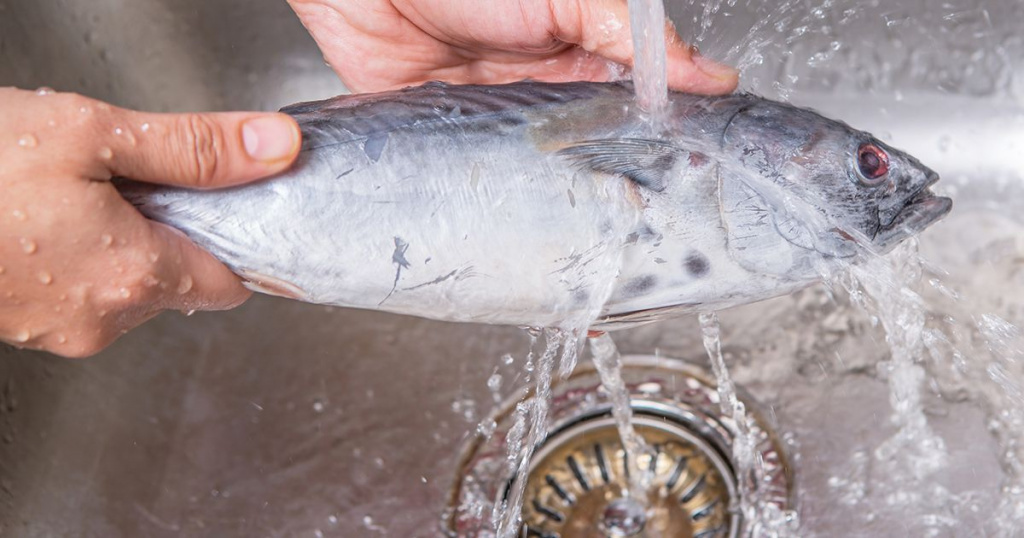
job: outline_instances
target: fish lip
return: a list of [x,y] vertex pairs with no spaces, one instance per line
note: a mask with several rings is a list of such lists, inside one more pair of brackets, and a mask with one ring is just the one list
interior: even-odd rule
[[922,231],[947,215],[952,209],[952,200],[947,197],[936,196],[929,188],[938,181],[938,175],[932,172],[925,183],[914,193],[894,215],[890,221],[880,225],[873,238],[873,243],[881,249],[883,253],[888,251],[905,238],[918,233]]

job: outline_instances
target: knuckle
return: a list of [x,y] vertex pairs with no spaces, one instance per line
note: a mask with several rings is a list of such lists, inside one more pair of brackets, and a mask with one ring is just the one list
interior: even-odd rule
[[203,114],[186,114],[180,119],[179,130],[181,138],[181,157],[184,161],[184,171],[197,187],[205,187],[213,183],[217,175],[220,164],[220,152],[224,145],[224,135],[222,127],[216,122]]

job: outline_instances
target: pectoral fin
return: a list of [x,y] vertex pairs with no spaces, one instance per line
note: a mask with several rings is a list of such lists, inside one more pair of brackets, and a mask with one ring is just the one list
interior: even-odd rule
[[579,142],[559,150],[556,154],[569,160],[578,168],[602,173],[622,176],[651,191],[662,192],[668,186],[672,171],[685,159],[691,158],[691,152],[661,141],[643,139],[620,138],[616,139],[591,140]]

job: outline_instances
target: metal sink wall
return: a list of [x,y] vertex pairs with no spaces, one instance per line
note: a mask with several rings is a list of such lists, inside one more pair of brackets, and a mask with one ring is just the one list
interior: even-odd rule
[[[518,329],[441,323],[385,314],[312,306],[261,296],[228,313],[164,314],[94,358],[79,362],[0,346],[0,534],[13,537],[60,536],[435,536],[463,443],[496,401],[485,381],[496,372],[503,376],[502,396],[514,390],[529,340]],[[1020,160],[1024,144],[1024,44],[1016,34],[1024,25],[1020,2],[907,2],[827,2],[819,18],[817,2],[791,3],[792,16],[810,25],[790,42],[761,43],[747,34],[756,16],[719,16],[700,44],[707,55],[745,63],[744,87],[812,106],[890,139],[939,171],[957,198],[956,214],[926,234],[921,245],[926,255],[946,265],[976,305],[1009,317],[1024,310],[1024,277],[979,283],[969,278],[978,252],[994,242],[1023,259],[1024,242],[1016,240],[1024,197]],[[288,103],[342,93],[343,89],[283,0],[97,0],[90,2],[0,0],[0,84],[76,91],[124,106],[153,110],[275,109]],[[897,522],[881,516],[868,526],[832,479],[859,447],[870,447],[891,433],[886,385],[871,372],[885,352],[881,334],[868,320],[816,288],[790,296],[724,313],[725,346],[739,381],[773,411],[783,433],[792,434],[806,536],[884,536]],[[984,411],[969,402],[955,406],[930,391],[928,405],[942,405],[932,420],[951,448],[949,488],[996,492],[1001,478],[996,444],[985,429]],[[704,363],[695,320],[683,319],[615,335],[623,351],[677,356]],[[688,23],[703,7],[670,3],[669,11],[689,38]],[[946,525],[941,535],[957,536],[958,525]],[[985,515],[963,515],[963,528]],[[511,366],[500,358],[507,352],[517,357]],[[846,8],[858,13],[841,22]]]

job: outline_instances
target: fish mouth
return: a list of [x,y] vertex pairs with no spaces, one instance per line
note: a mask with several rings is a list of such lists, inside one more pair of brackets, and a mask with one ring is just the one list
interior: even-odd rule
[[885,253],[892,249],[901,241],[922,231],[948,214],[952,208],[952,200],[947,197],[936,196],[930,189],[931,185],[938,181],[938,176],[933,174],[925,184],[905,202],[888,223],[881,224],[873,239],[873,243]]

